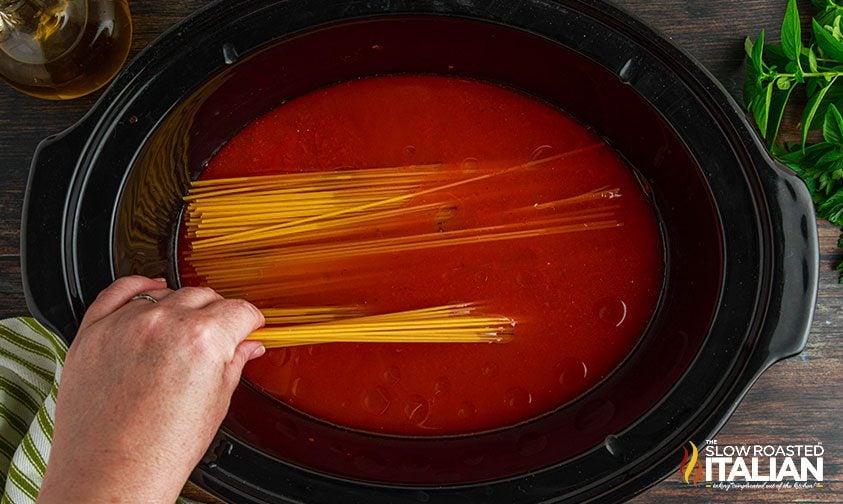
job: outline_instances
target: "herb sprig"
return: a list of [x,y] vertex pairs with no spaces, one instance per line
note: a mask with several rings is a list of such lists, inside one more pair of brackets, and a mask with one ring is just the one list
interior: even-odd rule
[[[747,76],[744,87],[744,97],[746,105],[774,157],[798,173],[805,182],[812,195],[818,216],[843,228],[843,118],[840,111],[843,106],[843,0],[811,0],[820,10],[812,20],[812,28],[807,44],[803,44],[799,14],[795,0],[789,0],[781,28],[781,43],[766,43],[763,29],[754,41],[747,37],[745,44],[747,56]],[[793,98],[798,88],[806,99],[801,117],[801,141],[793,144],[777,141],[787,105],[798,106]],[[821,140],[809,144],[809,134],[815,130],[821,130]],[[841,273],[839,282],[843,283],[843,262],[836,266]],[[843,248],[843,233],[837,245]]]

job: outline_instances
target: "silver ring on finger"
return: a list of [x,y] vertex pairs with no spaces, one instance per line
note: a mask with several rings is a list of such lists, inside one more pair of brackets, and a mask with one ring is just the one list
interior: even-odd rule
[[144,300],[148,301],[152,303],[156,303],[159,301],[150,295],[145,293],[141,293],[131,298],[130,301],[140,300]]

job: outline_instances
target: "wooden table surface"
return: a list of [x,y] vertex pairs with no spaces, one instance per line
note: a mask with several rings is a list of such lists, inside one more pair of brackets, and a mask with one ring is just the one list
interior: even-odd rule
[[[722,443],[744,444],[761,443],[822,443],[825,448],[825,488],[812,490],[723,492],[686,486],[674,475],[636,499],[637,503],[662,502],[817,502],[843,502],[843,339],[843,286],[839,285],[832,265],[841,259],[841,251],[835,247],[839,230],[823,221],[820,226],[821,273],[818,303],[808,347],[801,355],[775,365],[757,382],[717,438]],[[41,101],[18,93],[0,82],[0,316],[12,316],[26,313],[20,278],[19,255],[20,214],[30,159],[39,140],[72,125],[94,102],[97,95],[66,102]],[[615,0],[616,4],[641,18],[693,55],[716,76],[733,96],[739,99],[742,79],[743,37],[765,27],[768,34],[777,34],[786,1],[777,0]],[[163,31],[204,4],[206,0],[172,0],[148,2],[131,2],[135,31],[133,55]],[[813,12],[808,1],[800,1],[802,12]]]

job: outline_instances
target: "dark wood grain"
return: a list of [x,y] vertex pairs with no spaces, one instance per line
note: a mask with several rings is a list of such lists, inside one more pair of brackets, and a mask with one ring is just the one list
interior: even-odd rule
[[[639,503],[662,502],[843,502],[843,309],[843,291],[831,266],[842,258],[836,244],[839,230],[826,223],[820,223],[821,255],[821,282],[816,314],[807,350],[798,357],[776,364],[761,377],[718,436],[720,443],[821,442],[825,447],[825,488],[807,491],[728,493],[689,487],[674,475],[635,500]],[[615,0],[616,4],[644,20],[699,60],[722,82],[726,89],[738,99],[742,80],[743,37],[765,27],[769,35],[777,33],[785,4],[784,0]],[[97,98],[93,96],[67,102],[46,102],[27,97],[0,83],[0,317],[26,313],[21,287],[19,260],[19,219],[30,159],[39,139],[64,129],[80,118]],[[156,36],[193,11],[205,4],[204,0],[171,1],[165,2],[131,2],[135,31],[133,54],[148,45]],[[803,11],[810,12],[809,2],[800,2]]]

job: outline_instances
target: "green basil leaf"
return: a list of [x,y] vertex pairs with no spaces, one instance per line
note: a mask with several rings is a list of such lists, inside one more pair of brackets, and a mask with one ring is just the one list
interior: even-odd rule
[[833,149],[832,145],[825,142],[821,142],[807,146],[804,150],[797,146],[792,146],[788,152],[775,154],[777,159],[788,166],[795,171],[801,174],[806,181],[809,179],[808,175],[816,166],[817,160]]
[[824,117],[823,128],[823,137],[826,142],[838,145],[843,146],[843,117],[835,105],[831,104],[828,108]]
[[817,205],[817,215],[822,218],[826,219],[833,224],[839,226],[843,226],[843,189],[841,189]]
[[769,44],[765,44],[763,56],[766,63],[771,68],[784,69],[790,61],[784,52],[780,44],[774,43]]
[[816,20],[812,20],[813,32],[818,46],[826,58],[830,58],[843,63],[843,41],[839,40],[828,30],[819,24]]
[[768,114],[768,110],[764,105],[764,95],[759,94],[750,102],[749,110],[752,114],[762,138],[766,138],[766,130]]
[[836,2],[828,1],[821,12],[814,16],[821,25],[833,26],[836,18],[843,14],[843,6],[839,5]]
[[810,97],[803,113],[802,120],[803,126],[801,142],[804,150],[808,133],[813,127],[813,123],[818,109],[828,91],[834,83],[838,76],[835,76],[821,88],[814,95]]
[[[810,178],[804,178],[804,175],[803,177],[803,181],[805,182],[806,186],[811,194],[813,195],[816,191],[816,185],[814,179]],[[794,170],[798,172],[799,174],[799,170]]]
[[843,160],[843,152],[837,149],[828,149],[826,152],[813,162],[813,169],[820,170],[824,172],[831,171],[835,169],[834,165]]
[[[768,116],[767,135],[765,136],[768,145],[774,145],[776,141],[784,115],[785,109],[795,86],[791,86],[783,92],[773,94],[769,107]],[[783,77],[779,77],[776,82],[787,79]]]
[[798,61],[802,49],[800,20],[796,2],[796,0],[788,0],[788,4],[786,10],[781,29],[781,42],[784,52],[791,60]]
[[799,149],[786,153],[777,155],[778,160],[788,165],[789,166],[802,164],[803,161],[806,156],[806,152]]
[[831,195],[833,188],[833,181],[830,176],[830,173],[823,173],[820,177],[820,182],[821,196],[829,197]]
[[771,145],[770,144],[769,149],[770,153],[772,154],[774,158],[778,159],[785,156],[789,153],[788,148],[784,145],[780,143],[775,143]]
[[820,12],[814,18],[822,25],[827,25],[831,26],[834,22],[835,17],[838,15],[836,8],[827,6]]
[[796,82],[801,84],[805,82],[805,77],[800,65],[797,61],[789,61],[784,68],[787,73],[792,73],[794,78]]
[[765,33],[762,28],[752,48],[752,51],[750,55],[751,60],[758,73],[763,73],[763,57],[764,43]]
[[805,82],[805,78],[804,73],[798,62],[794,71],[794,77],[796,81],[796,82],[801,84]]
[[751,108],[757,125],[762,137],[767,139],[767,131],[771,101],[773,92],[774,82],[770,82],[766,87],[765,94],[757,96]]
[[818,66],[816,54],[812,47],[807,49],[808,62],[810,71],[815,73],[819,71]]
[[[834,146],[824,142],[818,142],[820,143],[813,144],[807,147],[803,152],[808,156],[817,159],[822,156],[830,150],[834,150]],[[800,151],[802,149],[796,149]]]
[[748,111],[750,109],[750,105],[756,96],[762,93],[763,89],[761,85],[760,79],[751,64],[746,64],[747,75],[743,87],[743,91],[744,103]]
[[820,84],[825,81],[822,79],[812,78],[806,80],[806,85],[805,92],[807,96],[811,96],[815,94],[818,90],[820,88]]
[[[821,103],[817,110],[816,117],[819,118],[824,118],[829,105],[833,103],[838,104],[843,104],[843,81],[839,81],[829,88],[824,99]],[[811,93],[807,93],[807,86],[806,89],[807,96],[811,96],[821,88],[821,86],[825,84],[825,79],[809,79],[808,82],[816,81],[818,84]]]
[[802,171],[814,176],[825,171],[826,168],[821,161],[823,159],[831,153],[837,153],[838,151],[834,145],[827,142],[819,142],[814,144],[806,149],[806,154],[802,161],[804,166]]

